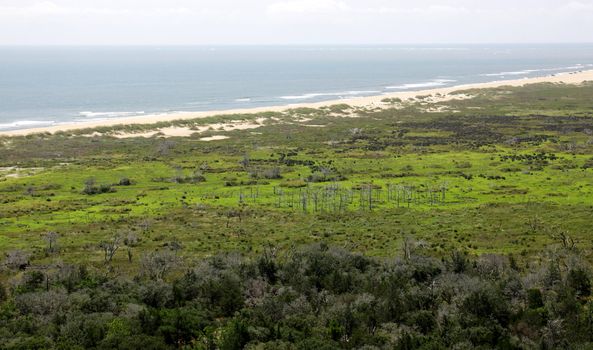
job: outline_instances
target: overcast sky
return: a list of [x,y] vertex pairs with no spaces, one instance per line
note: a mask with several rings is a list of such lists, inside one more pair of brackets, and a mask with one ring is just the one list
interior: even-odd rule
[[435,43],[593,42],[593,0],[381,0],[96,0],[0,0],[0,45],[73,44],[97,45],[196,44],[208,45],[245,44],[348,44]]

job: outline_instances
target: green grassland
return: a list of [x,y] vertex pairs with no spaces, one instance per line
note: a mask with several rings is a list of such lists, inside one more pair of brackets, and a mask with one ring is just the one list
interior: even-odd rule
[[[158,126],[197,126],[220,122],[250,121],[266,117],[264,125],[256,129],[228,131],[214,130],[184,138],[115,138],[113,133],[149,130],[155,126],[134,125],[0,139],[0,254],[16,249],[29,251],[38,264],[56,258],[46,253],[45,233],[51,231],[59,233],[60,259],[67,262],[104,263],[100,242],[132,234],[139,239],[130,249],[134,257],[179,242],[184,258],[207,256],[226,250],[257,254],[270,246],[286,249],[296,245],[322,241],[373,256],[397,255],[406,236],[422,242],[428,254],[438,255],[456,248],[473,254],[502,253],[527,261],[563,236],[571,238],[581,248],[591,248],[591,219],[593,215],[593,83],[580,86],[540,84],[517,88],[509,87],[461,92],[474,98],[428,104],[421,99],[394,103],[393,108],[365,109],[340,105],[319,109],[299,108],[286,113],[226,116],[162,123]],[[123,270],[132,268],[123,249],[115,255],[113,265]],[[211,135],[229,136],[226,140],[204,142],[199,139]],[[90,136],[98,130],[103,136]]]

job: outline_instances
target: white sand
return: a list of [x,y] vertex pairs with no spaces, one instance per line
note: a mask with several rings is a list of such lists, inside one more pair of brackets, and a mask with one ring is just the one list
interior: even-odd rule
[[129,138],[140,137],[149,138],[157,135],[161,135],[164,137],[186,137],[190,136],[198,131],[190,129],[189,127],[168,127],[166,128],[157,129],[150,131],[146,132],[134,133],[119,133],[111,135],[117,138]]
[[[391,94],[335,100],[316,103],[306,103],[267,107],[199,112],[188,112],[130,117],[99,121],[65,124],[54,126],[0,132],[0,136],[9,136],[24,135],[36,133],[50,133],[96,127],[132,124],[150,124],[165,121],[202,118],[220,115],[245,114],[254,114],[266,112],[283,112],[293,108],[305,107],[312,108],[318,108],[338,104],[347,104],[354,107],[375,108],[382,108],[386,106],[381,100],[388,98],[398,98],[405,100],[421,95],[433,95],[429,102],[440,102],[455,99],[467,98],[467,96],[459,95],[451,95],[452,92],[468,89],[489,88],[504,86],[522,86],[527,84],[548,83],[580,84],[586,81],[593,81],[593,70],[557,74],[545,77],[498,81],[486,83],[471,84],[435,89],[415,91],[396,92]],[[140,136],[149,137],[153,136],[160,132],[170,136],[188,136],[196,132],[204,132],[200,130],[190,130],[186,128],[165,128],[148,133],[119,135],[119,137],[136,137]],[[221,128],[225,130],[247,129],[260,127],[262,122],[258,122],[233,128],[230,123],[210,125],[206,128]],[[438,93],[442,97],[435,97]]]
[[205,142],[213,141],[229,139],[231,137],[220,135],[216,135],[214,136],[201,138],[198,140],[203,141],[207,141]]
[[20,178],[24,177],[31,176],[45,169],[43,168],[31,168],[9,167],[0,167],[0,179],[5,178]]
[[127,138],[142,137],[149,138],[155,136],[166,137],[187,137],[197,133],[203,133],[209,131],[224,131],[243,130],[254,129],[262,127],[267,118],[258,118],[255,122],[235,121],[224,123],[215,123],[189,128],[191,127],[170,127],[157,129],[146,132],[132,133],[133,132],[128,133],[122,132],[111,135],[117,138]]

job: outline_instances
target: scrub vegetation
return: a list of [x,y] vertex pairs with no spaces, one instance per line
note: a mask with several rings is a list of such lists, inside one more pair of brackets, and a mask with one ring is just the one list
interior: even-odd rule
[[[122,134],[155,130],[155,125],[120,126],[17,137],[0,137],[0,252],[3,258],[0,279],[0,335],[2,348],[105,348],[286,349],[536,348],[591,346],[593,308],[590,294],[593,194],[593,83],[578,86],[545,84],[457,92],[469,98],[436,102],[425,96],[411,100],[384,100],[382,108],[355,108],[344,104],[318,109],[300,108],[281,113],[225,116],[160,123],[157,127],[185,127],[197,131],[190,137],[115,137]],[[210,125],[256,123],[248,128],[203,128]]]

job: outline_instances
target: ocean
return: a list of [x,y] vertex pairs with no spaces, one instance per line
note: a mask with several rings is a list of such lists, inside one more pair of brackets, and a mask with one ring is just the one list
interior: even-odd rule
[[542,76],[570,71],[593,69],[593,44],[532,45],[431,45],[367,46],[189,47],[0,47],[0,130],[12,130],[148,114],[257,107],[320,101],[481,82]]

